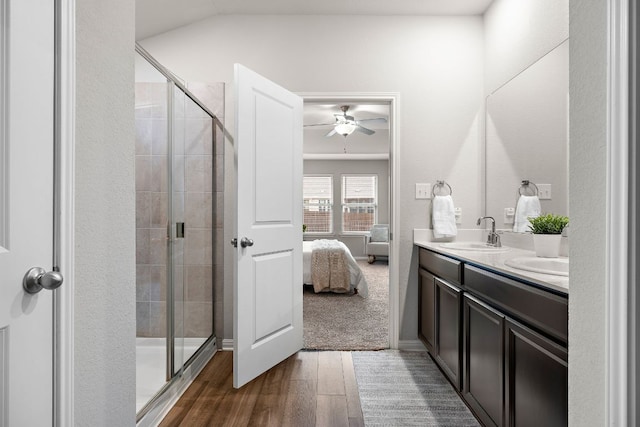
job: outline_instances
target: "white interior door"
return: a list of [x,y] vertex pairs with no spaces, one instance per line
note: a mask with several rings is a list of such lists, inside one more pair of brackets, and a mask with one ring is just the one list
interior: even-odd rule
[[301,349],[303,345],[302,280],[302,99],[241,65],[235,64],[236,113],[235,140],[237,162],[237,242],[234,296],[234,387],[238,388]]
[[[0,0],[0,36],[3,40],[0,44],[0,140],[0,426],[52,426],[53,361],[52,354],[53,343],[52,292],[48,289],[31,295],[23,290],[23,277],[31,267],[42,267],[51,270],[53,245],[53,110],[54,2],[47,0]],[[48,274],[41,280],[51,284],[52,275]]]

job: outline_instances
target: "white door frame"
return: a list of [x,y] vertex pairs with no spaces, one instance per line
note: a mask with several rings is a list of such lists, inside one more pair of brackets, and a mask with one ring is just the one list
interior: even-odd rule
[[60,191],[59,209],[60,221],[58,254],[60,270],[64,277],[64,284],[54,292],[54,317],[55,321],[54,334],[54,415],[53,426],[74,426],[74,308],[74,230],[75,156],[75,59],[75,6],[76,0],[56,0],[58,4],[56,49],[58,53],[55,84],[58,97],[55,108],[58,109],[56,138],[58,138],[59,162],[58,166]]
[[607,290],[606,363],[605,417],[608,425],[635,425],[635,369],[631,364],[635,355],[635,343],[632,336],[635,332],[635,313],[637,308],[635,302],[635,283],[629,273],[633,271],[636,260],[631,258],[629,243],[634,240],[629,235],[630,216],[636,212],[630,212],[631,201],[629,195],[631,174],[629,168],[629,98],[631,89],[629,70],[630,49],[629,30],[630,19],[629,0],[608,0],[609,32],[608,36],[607,141],[607,195],[606,199],[607,219],[607,256],[606,260]]
[[400,96],[398,92],[356,92],[352,93],[338,92],[305,92],[297,94],[303,97],[305,102],[383,102],[389,104],[389,131],[390,139],[389,158],[391,185],[390,206],[390,237],[389,276],[389,344],[391,349],[398,349],[399,343],[400,321],[399,316],[400,312],[399,303],[399,273],[398,269],[399,261],[399,220],[400,162],[400,134],[399,130],[400,116],[400,110],[399,106]]

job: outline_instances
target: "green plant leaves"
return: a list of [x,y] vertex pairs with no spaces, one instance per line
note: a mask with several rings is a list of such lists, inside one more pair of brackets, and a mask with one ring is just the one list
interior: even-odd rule
[[529,217],[528,219],[531,224],[529,228],[533,234],[561,234],[563,230],[569,223],[569,218],[565,216],[550,214],[544,214],[537,217]]

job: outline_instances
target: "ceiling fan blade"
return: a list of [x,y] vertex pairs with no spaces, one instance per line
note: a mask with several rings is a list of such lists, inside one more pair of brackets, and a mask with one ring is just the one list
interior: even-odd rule
[[336,132],[335,128],[333,129],[324,136],[326,137],[330,137],[337,133]]
[[302,126],[305,127],[324,126],[335,125],[335,122],[331,122],[333,123],[325,123],[309,124]]
[[355,121],[354,117],[350,115],[344,114],[334,114],[336,121],[342,122],[347,121]]
[[360,123],[387,123],[387,119],[383,117],[378,117],[380,118],[374,118],[358,120],[355,122]]
[[371,135],[375,133],[376,132],[372,130],[361,126],[362,125],[356,124],[356,126],[355,130],[365,134],[367,135]]

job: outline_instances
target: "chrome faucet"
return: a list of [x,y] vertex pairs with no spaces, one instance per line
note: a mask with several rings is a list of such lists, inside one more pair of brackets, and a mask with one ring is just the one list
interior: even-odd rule
[[487,219],[491,220],[491,230],[488,235],[487,240],[487,245],[495,247],[501,247],[500,236],[496,233],[495,228],[495,219],[490,216],[486,216],[478,218],[477,223],[478,227],[480,225],[482,220],[486,220]]

